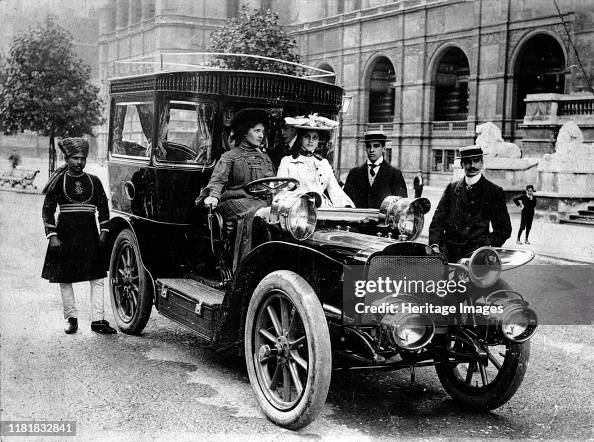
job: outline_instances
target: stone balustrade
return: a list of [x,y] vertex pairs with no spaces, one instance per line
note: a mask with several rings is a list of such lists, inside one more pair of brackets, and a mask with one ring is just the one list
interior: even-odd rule
[[594,120],[594,94],[570,95],[548,93],[546,94],[530,94],[525,98],[526,106],[526,114],[524,118],[524,125],[541,125],[546,124],[561,125],[569,121],[573,121],[579,124],[591,124]]

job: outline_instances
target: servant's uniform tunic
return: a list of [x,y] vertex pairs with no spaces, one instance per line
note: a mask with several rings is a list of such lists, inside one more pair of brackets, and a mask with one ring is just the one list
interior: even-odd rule
[[[60,178],[53,190],[46,194],[42,214],[47,238],[57,233],[61,244],[60,251],[54,251],[48,247],[41,277],[55,283],[69,283],[99,279],[106,276],[107,263],[100,249],[96,215],[98,210],[100,227],[106,228],[109,220],[109,212],[107,198],[100,180],[95,176],[84,172],[79,176],[72,176],[66,173]],[[55,213],[59,206],[59,214],[56,222]]]

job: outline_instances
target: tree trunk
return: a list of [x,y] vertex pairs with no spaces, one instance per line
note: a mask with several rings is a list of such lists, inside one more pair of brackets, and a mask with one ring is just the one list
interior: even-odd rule
[[55,170],[56,162],[56,158],[55,139],[53,134],[54,133],[50,134],[49,147],[49,173],[48,177],[51,177],[52,174]]

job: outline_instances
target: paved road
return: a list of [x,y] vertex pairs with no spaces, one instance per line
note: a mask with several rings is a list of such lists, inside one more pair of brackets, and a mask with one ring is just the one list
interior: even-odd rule
[[[0,333],[0,412],[3,419],[77,420],[80,440],[178,440],[229,439],[288,440],[306,438],[332,440],[346,438],[361,440],[385,437],[410,438],[569,438],[584,439],[593,437],[594,407],[592,400],[594,380],[594,326],[543,326],[533,340],[530,365],[524,382],[516,396],[507,404],[490,414],[469,413],[456,406],[443,391],[432,369],[419,369],[417,374],[419,389],[409,390],[407,373],[334,373],[325,412],[317,421],[299,433],[286,431],[268,422],[258,411],[244,367],[240,361],[221,357],[201,348],[196,336],[154,312],[144,334],[138,338],[125,335],[101,336],[90,332],[88,318],[88,288],[81,284],[76,286],[81,314],[81,331],[69,337],[62,332],[61,304],[56,287],[39,278],[46,244],[40,219],[41,196],[0,191]],[[548,271],[547,290],[533,290],[529,296],[563,297],[568,290],[580,301],[586,282],[580,274],[571,282],[562,268],[552,265]],[[516,278],[529,286],[539,282],[543,275]],[[107,319],[114,322],[106,301]],[[552,312],[562,303],[552,301]]]

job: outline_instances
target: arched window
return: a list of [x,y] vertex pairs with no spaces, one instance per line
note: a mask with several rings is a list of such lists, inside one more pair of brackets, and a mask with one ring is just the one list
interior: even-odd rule
[[468,88],[469,66],[468,59],[462,50],[453,46],[443,54],[437,68],[435,81],[434,121],[445,121],[466,120],[468,116],[468,107],[469,93]]
[[[316,78],[320,81],[326,82],[330,84],[335,84],[336,78],[336,76],[332,76],[328,76],[318,77]],[[335,72],[331,65],[327,63],[322,63],[322,64],[318,66],[318,68],[327,71],[331,72]],[[316,74],[322,74],[321,72],[317,72]]]
[[369,122],[392,122],[394,118],[395,91],[394,84],[396,79],[395,74],[395,70],[390,60],[385,57],[379,57],[375,62],[371,70],[369,86]]
[[563,51],[558,42],[551,35],[541,34],[531,38],[523,45],[515,65],[514,105],[513,118],[520,119],[524,117],[526,108],[524,100],[527,94],[546,93],[563,93],[565,84],[565,59]]

